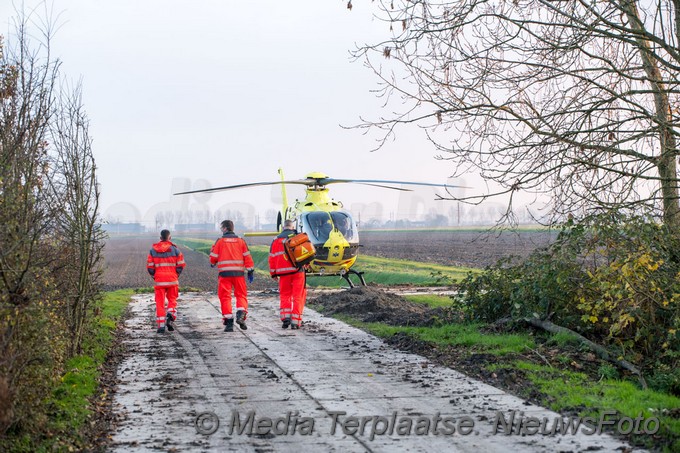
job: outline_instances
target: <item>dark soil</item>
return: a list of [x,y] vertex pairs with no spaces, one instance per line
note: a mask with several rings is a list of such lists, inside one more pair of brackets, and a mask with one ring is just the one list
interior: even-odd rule
[[[483,230],[476,231],[460,230],[425,231],[402,231],[398,230],[386,231],[360,230],[361,254],[391,259],[401,259],[452,266],[460,266],[482,268],[494,264],[501,258],[512,256],[525,257],[537,248],[548,246],[556,237],[557,233],[549,231],[520,231],[519,232]],[[247,237],[248,243],[269,245],[271,238],[264,237]]]
[[367,230],[361,232],[362,253],[373,256],[402,259],[453,266],[461,266],[481,268],[494,264],[501,258],[512,256],[525,257],[537,248],[546,246],[555,239],[557,233],[548,231],[525,231],[515,232],[447,230],[441,231],[392,231],[388,232]]
[[354,318],[364,322],[380,322],[397,326],[431,326],[438,322],[452,320],[452,311],[439,308],[432,309],[424,305],[411,302],[398,295],[383,291],[373,287],[356,287],[348,290],[319,296],[308,301],[310,305],[327,315],[342,314],[350,315]]
[[[546,232],[534,232],[504,233],[465,231],[396,231],[362,231],[361,236],[361,253],[378,257],[402,259],[442,264],[475,267],[481,268],[496,263],[498,259],[510,256],[525,256],[538,247],[548,245],[556,233]],[[157,235],[150,234],[146,236],[113,236],[108,240],[104,249],[105,264],[103,290],[152,287],[153,280],[146,270],[146,259],[152,244],[158,241]],[[217,272],[209,266],[208,256],[179,245],[187,265],[180,278],[180,290],[217,291]],[[258,275],[248,289],[261,290],[276,288],[276,281]],[[250,244],[267,245],[271,243],[271,237],[248,237],[246,241]]]

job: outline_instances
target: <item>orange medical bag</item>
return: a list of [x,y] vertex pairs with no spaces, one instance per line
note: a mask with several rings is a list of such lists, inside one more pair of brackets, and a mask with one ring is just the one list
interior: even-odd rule
[[303,265],[307,264],[313,260],[316,254],[316,251],[307,234],[305,233],[300,233],[287,239],[283,243],[284,249],[290,261],[298,267],[302,267]]

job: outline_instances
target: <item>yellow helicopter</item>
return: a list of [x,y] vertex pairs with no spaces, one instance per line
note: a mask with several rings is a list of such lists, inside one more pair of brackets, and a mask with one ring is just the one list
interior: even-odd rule
[[[411,190],[398,187],[390,186],[385,184],[400,184],[449,188],[460,188],[464,186],[401,181],[350,179],[336,179],[319,172],[313,172],[306,175],[305,179],[297,180],[285,180],[282,169],[278,169],[281,181],[259,182],[180,192],[173,195],[179,195],[222,191],[249,187],[280,184],[282,189],[283,206],[278,215],[276,232],[247,232],[244,236],[277,236],[282,230],[283,223],[287,220],[292,220],[296,223],[298,232],[306,232],[316,250],[316,257],[305,267],[307,275],[330,276],[338,275],[346,280],[350,287],[354,287],[349,275],[357,275],[362,285],[366,285],[363,273],[351,269],[357,258],[360,245],[357,225],[351,213],[343,208],[343,204],[331,198],[327,185],[337,183],[355,183],[403,191]],[[306,185],[306,197],[302,200],[296,200],[293,206],[289,205],[286,192],[286,184]]]

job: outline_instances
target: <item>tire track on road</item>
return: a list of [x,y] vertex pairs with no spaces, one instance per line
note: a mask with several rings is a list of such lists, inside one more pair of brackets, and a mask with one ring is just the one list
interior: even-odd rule
[[[131,305],[132,318],[126,322],[127,342],[132,344],[134,354],[126,359],[116,400],[129,416],[114,434],[113,451],[129,451],[130,447],[174,451],[274,451],[281,452],[322,451],[364,452],[419,451],[494,452],[521,451],[534,452],[632,449],[624,443],[605,435],[526,436],[493,434],[494,414],[515,411],[533,417],[553,419],[559,415],[447,368],[436,366],[423,357],[394,350],[379,339],[339,321],[309,310],[305,312],[306,326],[297,331],[279,329],[278,298],[252,293],[248,330],[224,334],[217,297],[201,293],[183,294],[175,332],[158,335],[151,328],[154,307],[152,295],[137,296]],[[454,424],[466,419],[473,422],[475,432],[442,434],[430,428],[438,418],[446,418]],[[219,429],[210,436],[197,433],[194,424],[197,415],[204,411],[214,412],[220,421]],[[409,427],[405,433],[376,429],[380,419],[386,425],[393,414],[393,422],[428,423],[427,433],[418,434]],[[314,429],[304,434],[296,423],[277,433],[270,428],[275,420],[293,421],[310,420]],[[361,424],[361,429],[343,424],[350,418]]]
[[[235,333],[237,332],[247,339],[273,367],[277,369],[293,383],[303,395],[316,404],[319,409],[326,413],[327,417],[331,417],[331,411],[325,407],[323,403],[311,394],[302,383],[294,378],[293,374],[288,371],[249,336],[247,331],[242,330],[235,325]],[[252,321],[247,324],[258,326],[262,331],[268,331],[272,334],[278,336],[289,336],[278,333],[268,325]],[[366,452],[372,453],[373,451],[367,443],[356,435],[350,436],[360,445],[364,448]],[[210,301],[207,297],[204,301],[213,308],[218,315],[221,316],[221,309],[218,304]],[[275,311],[270,312],[275,315]]]

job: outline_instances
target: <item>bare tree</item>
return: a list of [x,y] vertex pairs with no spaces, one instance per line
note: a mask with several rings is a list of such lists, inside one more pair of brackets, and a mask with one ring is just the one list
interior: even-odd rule
[[481,195],[508,194],[511,201],[506,215],[512,218],[512,197],[521,189],[551,195],[553,221],[570,214],[584,215],[595,209],[622,208],[659,215],[673,230],[680,230],[677,160],[678,122],[680,107],[678,100],[678,76],[680,69],[680,1],[643,2],[638,0],[455,0],[381,0],[379,16],[394,30],[390,40],[361,47],[354,53],[380,76],[382,96],[395,113],[378,119],[366,120],[359,127],[382,130],[379,146],[392,137],[399,125],[418,124],[440,152],[440,158],[454,162],[456,176],[474,170],[501,189]]
[[65,269],[60,280],[62,292],[66,299],[66,320],[69,326],[70,338],[70,356],[80,353],[83,331],[90,307],[99,297],[99,281],[102,274],[102,253],[105,237],[99,216],[99,189],[89,133],[89,122],[82,103],[82,89],[79,83],[74,89],[67,86],[61,88],[57,110],[51,125],[51,140],[53,147],[53,174],[50,180],[56,199],[60,200],[60,208],[57,216],[53,221],[63,252],[61,256],[65,259]]

